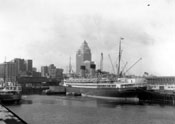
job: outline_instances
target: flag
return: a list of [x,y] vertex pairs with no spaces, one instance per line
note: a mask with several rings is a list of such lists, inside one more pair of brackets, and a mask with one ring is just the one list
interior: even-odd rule
[[148,72],[144,72],[145,75],[149,75],[149,73]]
[[124,38],[122,37],[120,37],[120,40],[124,40]]

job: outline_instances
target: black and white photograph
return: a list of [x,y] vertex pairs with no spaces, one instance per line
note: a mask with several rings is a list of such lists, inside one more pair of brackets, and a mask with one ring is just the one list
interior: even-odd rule
[[0,124],[175,124],[175,13],[175,0],[0,0]]

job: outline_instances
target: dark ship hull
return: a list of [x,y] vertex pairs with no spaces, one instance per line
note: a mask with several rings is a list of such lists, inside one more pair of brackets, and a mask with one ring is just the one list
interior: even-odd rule
[[95,97],[114,98],[138,98],[138,91],[137,89],[139,88],[121,88],[123,89],[117,88],[84,88],[70,87],[66,87],[66,92],[69,93],[81,94],[87,96]]
[[171,103],[175,104],[175,93],[171,91],[161,90],[145,90],[139,89],[138,92],[138,97],[140,101],[148,102],[163,103]]
[[16,94],[12,93],[2,93],[4,94],[0,93],[0,101],[3,103],[12,103],[16,102],[19,103],[22,97],[21,94],[15,93]]

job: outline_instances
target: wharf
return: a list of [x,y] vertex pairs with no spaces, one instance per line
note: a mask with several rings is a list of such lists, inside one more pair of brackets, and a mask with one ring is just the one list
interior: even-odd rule
[[4,105],[0,104],[0,124],[26,124],[28,123],[23,120],[17,115],[6,107]]

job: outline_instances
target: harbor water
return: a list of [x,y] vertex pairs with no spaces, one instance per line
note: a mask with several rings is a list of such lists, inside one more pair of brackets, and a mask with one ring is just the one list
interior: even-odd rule
[[30,124],[141,124],[139,123],[146,124],[175,124],[175,106],[171,105],[155,104],[139,104],[133,101],[123,103],[122,101],[104,100],[95,98],[91,98],[79,96],[78,97],[68,96],[56,96],[36,95],[28,95],[23,97],[23,102],[19,105],[10,105],[7,107],[18,115],[23,119]]

